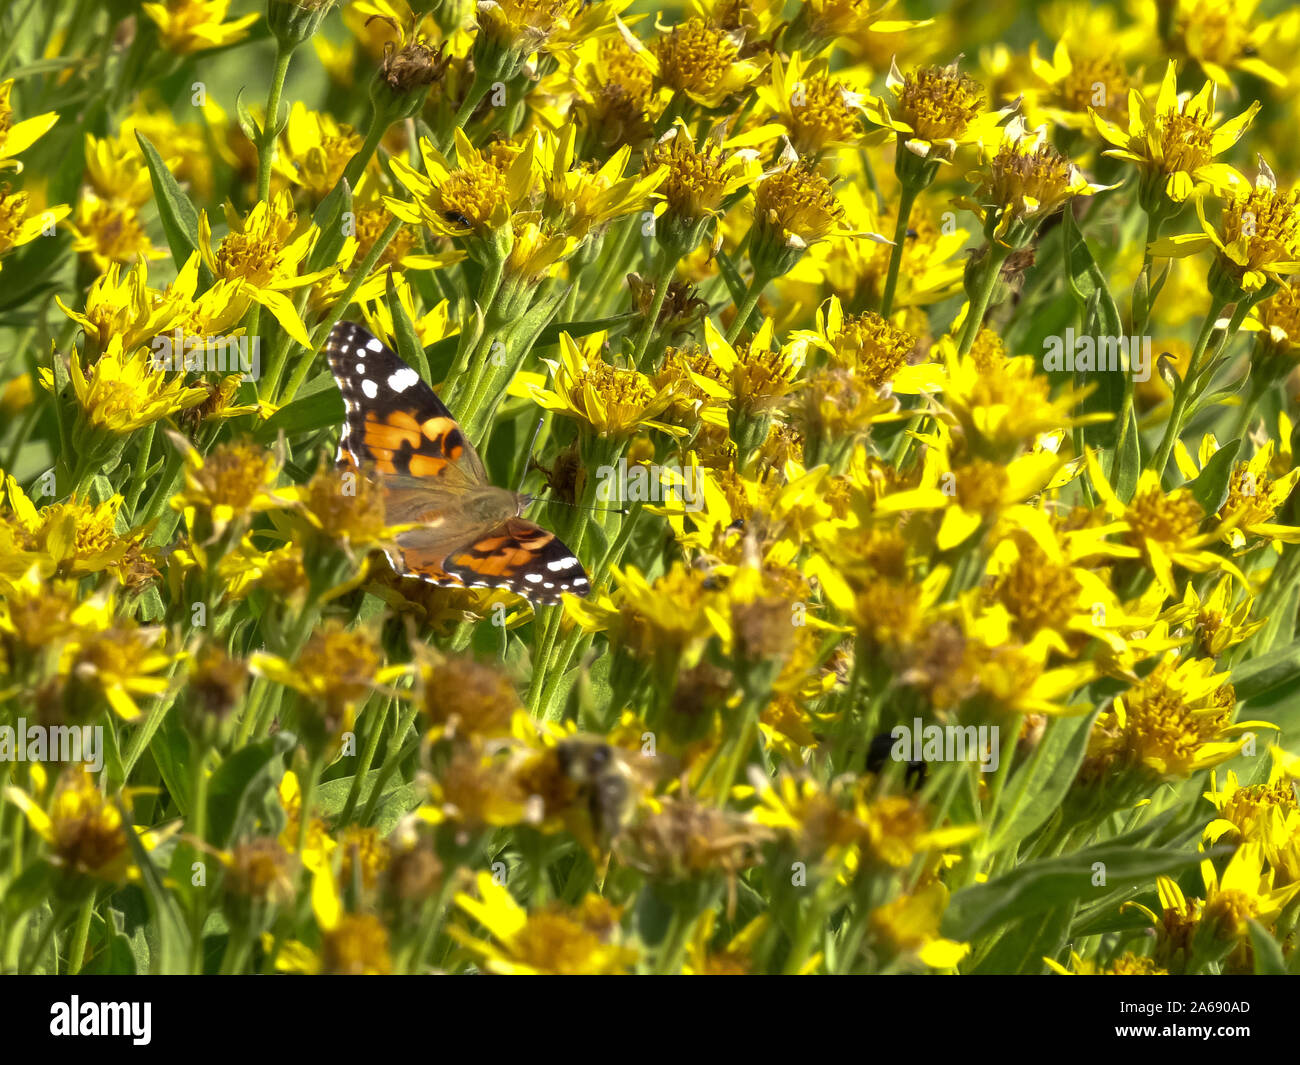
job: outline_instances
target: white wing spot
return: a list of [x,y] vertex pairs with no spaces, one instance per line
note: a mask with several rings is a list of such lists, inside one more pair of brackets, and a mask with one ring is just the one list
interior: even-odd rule
[[395,392],[403,392],[413,385],[417,384],[420,379],[417,373],[409,367],[404,367],[389,376],[388,385]]
[[573,556],[568,556],[548,563],[547,568],[553,572],[560,572],[579,565],[577,558]]
[[372,337],[366,344],[365,347],[371,351],[378,353],[382,351],[384,346],[380,340]]
[[365,363],[358,362],[355,368],[358,375],[364,376],[366,372]]
[[524,573],[524,579],[531,583],[537,583],[542,581],[542,575],[538,573]]
[[361,389],[368,399],[375,399],[378,394],[378,388],[375,382],[370,379],[366,379],[361,382]]

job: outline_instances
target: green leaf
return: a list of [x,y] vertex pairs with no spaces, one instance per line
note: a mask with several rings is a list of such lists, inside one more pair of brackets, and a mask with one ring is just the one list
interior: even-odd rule
[[343,400],[337,389],[324,389],[312,395],[298,398],[279,410],[256,431],[256,438],[261,441],[273,440],[281,430],[288,436],[340,425],[344,416]]
[[350,185],[341,177],[332,190],[321,202],[314,213],[313,220],[319,231],[319,235],[308,259],[307,272],[314,272],[336,263],[346,238],[345,228],[343,224],[344,215],[352,212],[352,195]]
[[[1122,336],[1122,323],[1116,303],[1108,288],[1104,274],[1096,262],[1070,210],[1063,212],[1062,236],[1067,285],[1083,311],[1082,333],[1094,338]],[[1083,426],[1083,440],[1089,445],[1112,453],[1105,467],[1114,479],[1114,472],[1122,463],[1126,478],[1133,459],[1128,451],[1121,459],[1113,455],[1118,436],[1118,414],[1123,408],[1127,391],[1134,387],[1130,374],[1122,372],[1076,371],[1076,384],[1081,387],[1095,386],[1080,406],[1084,413],[1106,412],[1116,416],[1110,421]]]
[[1235,457],[1242,441],[1234,439],[1227,442],[1210,458],[1198,475],[1188,486],[1193,496],[1206,514],[1214,514],[1227,498],[1229,481]]
[[[135,862],[140,871],[142,885],[152,918],[151,929],[157,937],[157,948],[151,951],[151,974],[182,974],[187,972],[191,937],[172,896],[165,888],[157,867],[132,827],[125,832]],[[124,825],[133,825],[130,815],[118,798],[117,802]]]
[[738,307],[743,303],[747,290],[742,277],[734,264],[723,250],[719,249],[716,259],[720,268],[720,272],[726,284],[733,303]]
[[212,775],[208,787],[208,835],[216,846],[225,847],[230,843],[242,813],[250,808],[250,793],[258,788],[272,788],[276,785],[271,770],[279,767],[279,758],[286,748],[278,736],[241,748],[227,757]]
[[[1090,302],[1096,300],[1092,310],[1103,335],[1119,337],[1122,329],[1119,311],[1106,283],[1105,276],[1097,264],[1070,210],[1062,212],[1062,231],[1067,273],[1066,278],[1069,288],[1081,305],[1087,308]],[[1085,316],[1085,328],[1088,320]]]
[[1142,462],[1139,431],[1135,412],[1130,410],[1129,426],[1122,449],[1117,447],[1114,452],[1109,477],[1118,498],[1127,502],[1133,498],[1141,474]]
[[1051,957],[1055,960],[1065,946],[1076,906],[1070,905],[1033,916],[1002,935],[991,950],[970,970],[971,975],[993,974],[997,975],[1040,974],[1045,967],[1043,957]]
[[[198,213],[193,203],[177,182],[148,138],[137,130],[136,137],[142,150],[148,168],[163,229],[176,266],[179,270],[193,253],[199,251]],[[199,260],[199,292],[204,291],[214,283],[211,271]]]
[[1007,786],[1002,805],[1009,805],[1009,811],[991,835],[986,848],[987,853],[997,852],[1021,841],[1041,826],[1059,806],[1072,783],[1085,754],[1090,730],[1100,708],[1091,714],[1057,718],[1049,726],[1030,759],[1014,773]]
[[1286,962],[1280,945],[1274,936],[1267,931],[1257,920],[1249,919],[1250,936],[1255,959],[1255,975],[1287,975]]
[[62,873],[46,860],[40,859],[27,866],[19,876],[8,884],[3,893],[3,909],[12,919],[37,907],[50,898]]
[[[1107,844],[1057,858],[1030,863],[994,880],[962,889],[953,896],[943,919],[943,935],[961,941],[970,941],[995,928],[1091,896],[1099,898],[1118,889],[1149,884],[1157,875],[1194,866],[1212,852]],[[1106,884],[1101,889],[1093,884],[1095,862],[1104,864]]]
[[390,312],[393,318],[395,339],[398,354],[406,363],[417,371],[423,380],[429,382],[429,364],[424,347],[420,343],[416,330],[399,298],[395,287],[393,271],[389,270],[386,279],[386,290]]
[[1246,660],[1231,671],[1231,682],[1238,701],[1251,699],[1300,677],[1300,639],[1264,655]]

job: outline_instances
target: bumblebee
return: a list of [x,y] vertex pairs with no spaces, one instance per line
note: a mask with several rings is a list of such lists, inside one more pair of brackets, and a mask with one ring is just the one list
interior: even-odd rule
[[577,799],[589,818],[595,841],[606,848],[629,821],[638,799],[653,787],[656,778],[650,758],[612,746],[600,739],[573,736],[556,744],[555,754],[560,772],[575,790]]

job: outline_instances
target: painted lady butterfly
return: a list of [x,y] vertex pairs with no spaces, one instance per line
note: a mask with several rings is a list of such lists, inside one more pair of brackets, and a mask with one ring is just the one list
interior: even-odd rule
[[444,404],[416,372],[383,343],[355,323],[339,322],[332,330],[324,350],[344,401],[345,415],[336,462],[371,473],[383,490],[389,524],[419,523],[419,527],[399,534],[387,556],[397,573],[418,577],[444,587],[502,587],[542,604],[558,603],[563,592],[586,595],[591,584],[579,560],[555,535],[520,516],[532,497],[490,485],[480,458]]

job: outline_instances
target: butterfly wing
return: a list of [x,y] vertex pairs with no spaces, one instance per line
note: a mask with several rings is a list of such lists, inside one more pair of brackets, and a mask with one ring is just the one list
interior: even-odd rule
[[336,323],[323,349],[344,401],[345,419],[338,447],[338,462],[360,467],[372,466],[382,475],[447,481],[447,488],[486,485],[486,474],[480,458],[444,404],[419,374],[364,328],[349,322]]
[[338,452],[338,463],[375,470],[385,495],[386,520],[391,524],[420,523],[418,527],[399,534],[387,555],[395,570],[441,586],[505,588],[539,603],[557,603],[564,592],[586,595],[590,582],[578,558],[552,533],[516,515],[517,496],[489,485],[481,460],[447,408],[418,374],[368,331],[352,323],[340,322],[333,328],[324,350],[344,400],[346,414]]

